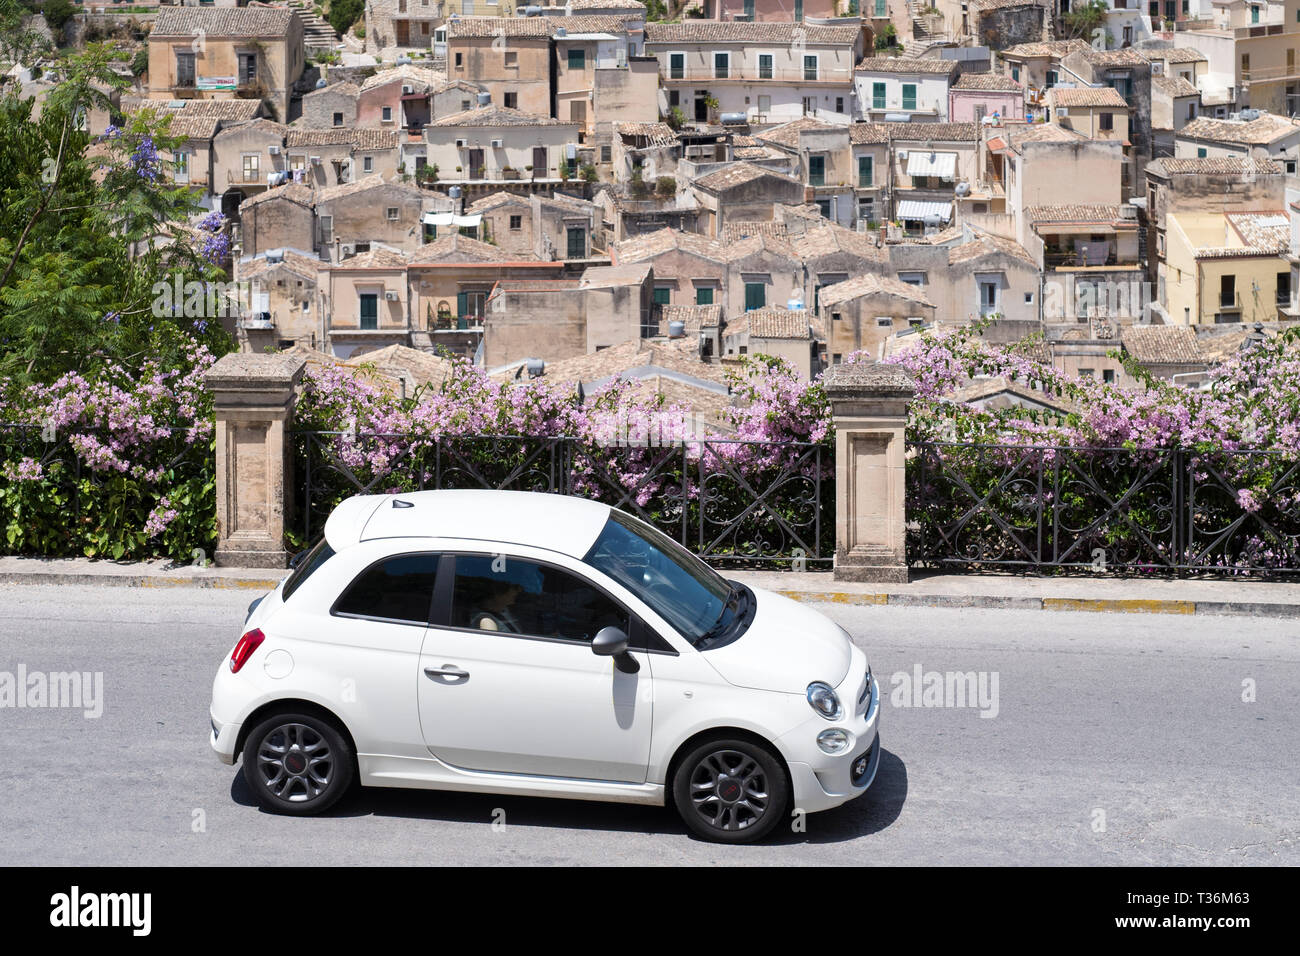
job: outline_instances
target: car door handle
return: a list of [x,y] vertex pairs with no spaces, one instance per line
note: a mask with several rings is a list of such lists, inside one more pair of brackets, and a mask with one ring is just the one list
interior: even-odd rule
[[428,667],[424,669],[426,676],[438,683],[464,683],[469,679],[470,673],[453,665],[447,664],[440,668]]

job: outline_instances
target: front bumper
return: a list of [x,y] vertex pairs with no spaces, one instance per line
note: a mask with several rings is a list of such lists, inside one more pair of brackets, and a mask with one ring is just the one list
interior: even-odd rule
[[[873,674],[866,700],[846,702],[846,706],[854,706],[854,714],[838,721],[828,721],[816,716],[781,738],[782,747],[790,757],[787,761],[792,781],[794,808],[809,813],[834,808],[855,798],[867,790],[874,781],[880,761],[879,725],[881,702],[879,683]],[[820,732],[832,728],[843,729],[852,735],[852,743],[842,754],[826,755],[815,743]],[[866,760],[865,769],[855,767],[864,756]]]

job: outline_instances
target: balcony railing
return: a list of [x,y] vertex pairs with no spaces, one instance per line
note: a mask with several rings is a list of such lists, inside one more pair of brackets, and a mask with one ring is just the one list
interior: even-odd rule
[[756,66],[732,64],[727,70],[720,71],[710,67],[687,66],[678,68],[661,66],[661,78],[671,81],[705,82],[710,81],[762,81],[796,83],[834,83],[851,84],[853,80],[853,71],[847,68],[821,69],[814,70],[799,68],[778,68],[764,69]]
[[[1130,264],[1120,261],[1116,252],[1112,247],[1103,259],[1100,255],[1086,255],[1074,250],[1048,249],[1044,250],[1044,266],[1049,269],[1076,269],[1097,268]],[[1134,261],[1131,265],[1136,269],[1140,265]]]

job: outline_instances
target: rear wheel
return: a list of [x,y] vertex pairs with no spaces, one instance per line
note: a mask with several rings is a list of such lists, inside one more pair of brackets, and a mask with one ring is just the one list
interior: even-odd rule
[[789,787],[781,762],[765,747],[745,739],[721,738],[701,743],[686,754],[678,765],[672,782],[675,805],[685,825],[704,839],[725,843],[747,843],[759,840],[771,832],[784,818],[789,802]]
[[355,773],[355,757],[346,739],[330,721],[314,715],[301,713],[276,714],[259,723],[249,734],[243,752],[243,770],[246,780],[259,804],[271,812],[292,815],[312,815],[328,809],[348,790]]

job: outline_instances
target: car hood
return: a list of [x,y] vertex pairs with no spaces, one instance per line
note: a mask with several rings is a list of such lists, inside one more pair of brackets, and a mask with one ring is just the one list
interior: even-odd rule
[[851,643],[844,630],[823,615],[779,594],[759,588],[750,588],[755,595],[756,612],[750,627],[737,640],[720,647],[703,651],[702,656],[728,683],[749,688],[802,694],[812,681],[823,681],[836,688],[846,676],[851,658]]

